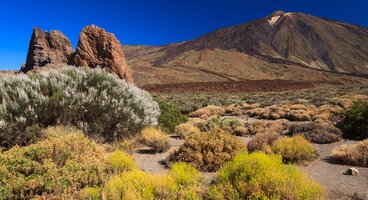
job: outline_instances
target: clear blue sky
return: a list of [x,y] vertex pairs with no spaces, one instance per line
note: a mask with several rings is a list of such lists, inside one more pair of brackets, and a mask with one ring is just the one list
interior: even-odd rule
[[275,10],[282,10],[292,12],[303,12],[314,15],[343,21],[368,27],[368,0],[362,0],[122,0],[118,1],[108,0],[27,0],[2,0],[0,8],[0,60],[0,69],[19,69],[21,64],[25,62],[30,36],[34,27],[39,27],[44,30],[50,30],[54,29],[62,31],[72,41],[74,48],[77,43],[79,33],[84,26],[94,24],[114,33],[123,44],[135,44],[158,45],[189,40],[219,28],[251,21],[266,16]]

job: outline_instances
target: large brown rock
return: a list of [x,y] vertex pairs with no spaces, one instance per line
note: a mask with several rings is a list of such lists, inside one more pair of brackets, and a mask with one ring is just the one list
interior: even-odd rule
[[134,82],[133,81],[131,71],[129,67],[126,62],[121,43],[119,41],[114,34],[106,32],[105,30],[94,25],[92,25],[83,28],[82,32],[80,34],[78,43],[75,54],[73,58],[74,64],[77,66],[86,66],[94,68],[98,66],[108,69],[116,74],[116,75],[130,83]]
[[64,34],[57,30],[53,30],[49,32],[43,31],[39,28],[35,28],[32,35],[29,46],[26,63],[27,64],[23,65],[21,71],[26,72],[34,69],[40,67],[50,66],[62,64],[66,64],[68,61],[68,59],[73,52],[72,44],[68,38]]

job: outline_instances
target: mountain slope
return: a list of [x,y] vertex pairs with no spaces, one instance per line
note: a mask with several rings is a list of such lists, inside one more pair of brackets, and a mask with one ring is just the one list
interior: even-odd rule
[[277,11],[266,17],[252,22],[225,28],[215,31],[190,41],[158,47],[136,46],[126,46],[124,50],[129,63],[134,68],[136,80],[141,80],[142,84],[151,81],[159,83],[203,81],[218,81],[260,79],[283,79],[320,81],[327,80],[351,79],[347,76],[328,72],[334,72],[357,75],[368,75],[368,29],[353,25],[321,18],[301,13],[285,13],[281,11]]

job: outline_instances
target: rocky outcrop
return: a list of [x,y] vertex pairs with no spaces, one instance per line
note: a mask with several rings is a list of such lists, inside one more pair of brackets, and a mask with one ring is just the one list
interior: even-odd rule
[[74,52],[72,45],[70,41],[64,34],[57,30],[53,30],[49,32],[43,31],[39,28],[35,28],[32,35],[29,46],[26,63],[27,64],[23,65],[21,71],[25,72],[41,67],[63,64],[67,64],[69,56]]
[[126,80],[131,83],[133,82],[131,71],[129,67],[126,62],[121,43],[119,41],[114,34],[107,32],[103,29],[93,25],[84,28],[80,34],[78,43],[75,54],[72,59],[75,66],[88,66],[94,68],[98,66],[108,69],[113,72],[119,77]]

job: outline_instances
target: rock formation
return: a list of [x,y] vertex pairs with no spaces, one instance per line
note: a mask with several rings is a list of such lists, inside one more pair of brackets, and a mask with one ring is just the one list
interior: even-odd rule
[[126,80],[132,84],[133,80],[130,69],[126,62],[121,43],[119,41],[114,34],[107,32],[103,29],[93,25],[84,28],[80,34],[78,43],[75,54],[72,59],[75,66],[88,66],[94,68],[98,66],[108,69],[113,72],[119,77]]
[[51,32],[43,31],[39,28],[35,28],[32,35],[29,46],[26,63],[27,64],[23,65],[21,71],[26,72],[34,69],[40,67],[62,64],[67,64],[69,56],[73,53],[72,45],[69,39],[59,31],[53,30]]

